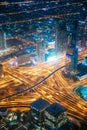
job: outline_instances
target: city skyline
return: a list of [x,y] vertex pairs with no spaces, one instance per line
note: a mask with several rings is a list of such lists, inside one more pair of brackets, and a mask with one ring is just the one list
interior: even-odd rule
[[[58,130],[66,128],[70,130],[69,126],[74,130],[87,130],[87,15],[86,0],[81,1],[81,0],[46,0],[16,0],[15,2],[12,0],[6,0],[4,1],[0,1],[0,73],[1,71],[0,80],[0,130],[12,130],[23,130],[21,129],[30,130],[42,129],[47,130]],[[53,104],[52,107],[48,107],[45,112],[45,103],[49,104]],[[55,113],[60,111],[57,110],[60,109],[61,114],[56,116]],[[67,118],[66,115],[66,111],[64,114],[65,109],[67,112]],[[63,124],[65,126],[62,128]]]

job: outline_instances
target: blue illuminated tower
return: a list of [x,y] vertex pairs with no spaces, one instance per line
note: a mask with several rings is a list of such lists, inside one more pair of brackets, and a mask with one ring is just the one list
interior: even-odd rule
[[66,66],[65,70],[66,74],[73,74],[71,73],[76,72],[77,68],[78,60],[78,49],[76,45],[76,38],[77,34],[76,36],[77,32],[77,23],[76,20],[73,24],[73,26],[70,34],[69,35],[68,40],[68,44],[66,52]]
[[70,68],[71,66],[70,71],[76,71],[77,69],[78,57],[78,48],[74,47],[72,47],[72,53],[73,51],[71,58],[71,63],[70,63],[71,65]]
[[66,53],[66,72],[71,73],[76,71],[77,70],[78,58],[78,48],[72,46],[68,46],[68,50],[67,48],[68,51]]

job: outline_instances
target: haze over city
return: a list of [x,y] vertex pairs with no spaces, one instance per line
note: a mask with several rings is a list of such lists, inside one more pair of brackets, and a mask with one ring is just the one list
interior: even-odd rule
[[0,3],[0,130],[64,130],[87,130],[87,11],[86,0],[23,0],[1,0]]

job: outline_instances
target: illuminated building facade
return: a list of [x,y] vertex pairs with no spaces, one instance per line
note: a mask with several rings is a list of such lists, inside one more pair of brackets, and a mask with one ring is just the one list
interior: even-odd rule
[[57,130],[65,124],[67,123],[67,112],[66,108],[65,108],[59,104],[58,103],[54,103],[50,105],[50,107],[49,105],[45,111],[45,126],[51,130]]
[[[78,56],[78,51],[76,45],[77,39],[76,35],[78,34],[76,30],[76,24],[74,28],[74,21],[85,21],[86,12],[86,0],[48,0],[33,0],[29,1],[23,0],[1,0],[4,1],[9,1],[7,2],[0,2],[0,30],[3,30],[6,34],[8,44],[13,48],[13,52],[9,51],[9,54],[7,54],[6,61],[2,63],[4,65],[4,69],[6,73],[5,79],[1,81],[0,98],[1,98],[0,105],[5,105],[6,107],[10,106],[11,107],[19,107],[22,105],[30,107],[30,103],[40,97],[45,98],[52,103],[55,102],[59,102],[63,104],[68,110],[71,120],[72,117],[87,123],[87,118],[85,114],[87,112],[86,108],[86,104],[82,101],[75,95],[74,96],[73,90],[75,82],[68,84],[66,78],[63,78],[62,72],[61,68],[65,68],[65,59],[66,61],[66,71],[70,73],[74,72],[77,68]],[[22,51],[24,55],[26,50],[30,54],[37,54],[39,60],[41,64],[33,69],[33,67],[8,67],[9,57],[19,56],[21,51]],[[67,60],[63,57],[55,64],[53,59],[52,65],[47,63],[47,64],[42,63],[44,60],[44,55],[50,53],[48,54],[52,56],[49,50],[52,50],[52,48],[45,48],[45,45],[49,46],[48,43],[56,40],[56,44],[54,49],[56,53],[60,52],[62,53],[66,46],[67,48],[66,56]],[[24,59],[20,56],[19,65],[28,61],[28,58]],[[39,117],[34,118],[34,112],[32,114],[33,122],[39,123]],[[67,37],[71,36],[70,37],[70,41],[68,47],[66,45]],[[43,113],[40,111],[35,109],[35,115],[39,115],[36,113]],[[23,84],[21,83],[25,83],[25,87],[17,86]],[[16,62],[12,64],[18,65],[16,61],[19,59],[14,58]],[[56,127],[53,122],[52,129]],[[85,80],[82,83],[86,84],[87,82]],[[51,126],[51,121],[47,120]],[[81,42],[82,37],[78,38]],[[2,45],[1,50],[5,47],[1,44]],[[58,27],[57,32],[56,31],[57,25]],[[81,83],[77,80],[78,84]],[[36,45],[38,49],[36,51]],[[41,75],[44,78],[40,78]],[[21,107],[20,110],[24,110]],[[79,34],[82,32],[80,30]],[[3,60],[5,58],[2,56]],[[6,99],[7,100],[3,100],[3,98]],[[56,32],[58,35],[55,35]],[[82,44],[85,44],[83,41]],[[57,71],[55,71],[58,70],[58,74]],[[40,80],[40,85],[39,83]],[[71,89],[72,86],[72,91]],[[83,40],[84,41],[84,37]]]
[[76,72],[77,68],[78,60],[78,49],[76,43],[77,45],[77,37],[76,39],[77,35],[78,23],[77,21],[73,21],[73,24],[71,24],[70,31],[67,33],[69,33],[68,36],[68,43],[66,51],[66,63],[65,72],[67,75],[71,75],[71,74]]
[[78,73],[77,75],[76,73],[76,78],[80,80],[85,79],[83,78],[87,77],[87,57],[85,57],[83,61],[83,63],[79,63],[77,67]]
[[3,66],[4,65],[0,64],[0,78],[3,78],[4,77]]
[[87,66],[87,57],[84,58],[84,63],[83,64]]
[[4,32],[0,31],[0,50],[2,50],[6,48],[6,34]]
[[65,124],[66,126],[65,130],[70,130],[70,127],[68,125],[67,113],[67,109],[61,105],[57,103],[49,104],[50,103],[45,100],[41,98],[39,99],[38,99],[31,104],[30,116],[31,118],[31,123],[35,128],[40,129],[44,128],[44,130],[59,130],[60,128],[65,129],[61,127],[64,127]]
[[44,62],[45,60],[45,43],[44,45],[43,41],[39,41],[39,42],[37,46],[37,52],[38,62]]
[[59,20],[58,25],[56,31],[56,35],[55,46],[55,50],[58,55],[58,52],[62,52],[65,51],[65,50],[67,46],[66,47],[67,43],[67,36],[66,23],[64,20]]
[[31,122],[34,123],[32,124],[38,128],[39,127],[45,126],[44,125],[44,115],[45,109],[49,106],[49,102],[45,100],[40,98],[40,99],[37,100],[31,104],[31,110],[30,111],[31,115],[30,113],[31,117]]
[[[69,46],[68,48],[68,52],[66,54],[66,71],[69,71],[70,73],[76,71],[77,67],[78,59],[78,48],[74,47],[76,48],[72,47]],[[70,51],[70,52],[69,53],[69,51]]]
[[83,47],[87,48],[87,17],[86,19],[83,23],[79,23],[81,24],[81,30],[82,32],[81,31],[82,35],[81,43],[82,47]]

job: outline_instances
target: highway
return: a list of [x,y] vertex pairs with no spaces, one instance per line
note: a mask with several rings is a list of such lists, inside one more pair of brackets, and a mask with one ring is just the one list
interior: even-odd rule
[[[84,80],[78,81],[69,80],[63,76],[62,71],[64,69],[65,63],[65,54],[52,63],[50,62],[44,63],[40,63],[36,66],[18,67],[13,67],[8,65],[8,61],[2,63],[4,67],[5,76],[4,79],[1,80],[0,85],[0,99],[1,99],[0,103],[0,107],[4,106],[7,107],[12,107],[13,110],[17,110],[17,109],[21,110],[25,109],[22,107],[20,108],[20,106],[26,106],[25,108],[28,110],[30,109],[28,108],[32,102],[39,98],[43,98],[47,100],[51,103],[56,102],[58,102],[67,108],[69,118],[74,118],[81,122],[86,122],[87,124],[87,102],[80,98],[78,95],[74,94],[73,90],[76,86],[83,85],[87,86],[87,78],[82,79]],[[79,55],[79,58],[84,58],[82,57],[87,56],[87,50],[85,50],[84,53],[82,51]],[[19,106],[19,108],[17,107],[15,106]]]

